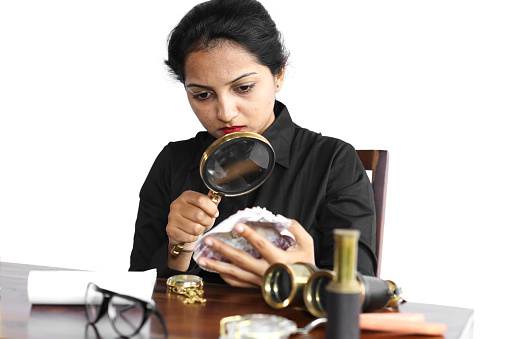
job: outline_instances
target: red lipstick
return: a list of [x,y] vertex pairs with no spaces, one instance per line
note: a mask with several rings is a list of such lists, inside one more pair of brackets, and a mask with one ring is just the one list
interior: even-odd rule
[[234,126],[228,127],[228,126],[220,129],[225,135],[228,134],[235,132],[238,132],[244,129],[246,127],[244,126]]

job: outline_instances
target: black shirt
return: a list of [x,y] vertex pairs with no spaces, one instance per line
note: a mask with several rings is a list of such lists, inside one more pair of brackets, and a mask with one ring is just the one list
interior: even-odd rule
[[[364,168],[354,148],[348,143],[307,130],[294,124],[285,105],[276,101],[274,109],[276,119],[262,135],[269,140],[276,153],[276,165],[271,175],[260,188],[243,196],[223,198],[219,205],[219,216],[216,220],[216,225],[239,210],[248,207],[261,206],[272,212],[298,221],[313,237],[316,267],[332,270],[334,246],[333,232],[334,228],[356,229],[361,232],[358,251],[358,272],[367,275],[374,275],[377,264],[374,252],[376,235],[374,200],[371,185]],[[157,157],[140,192],[140,201],[131,256],[130,271],[139,271],[157,268],[159,278],[183,273],[167,267],[168,241],[166,230],[171,203],[185,191],[190,190],[207,194],[209,190],[202,181],[199,172],[200,159],[205,150],[216,139],[207,132],[199,132],[193,139],[168,143]],[[201,275],[205,281],[221,282],[219,275],[203,271],[192,259],[187,274]]]

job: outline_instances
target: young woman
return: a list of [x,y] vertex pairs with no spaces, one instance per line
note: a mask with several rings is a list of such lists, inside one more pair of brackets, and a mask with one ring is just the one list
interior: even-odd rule
[[[248,287],[259,286],[265,270],[273,263],[309,262],[321,268],[332,269],[334,242],[332,234],[335,228],[360,229],[358,269],[361,274],[374,275],[376,269],[374,204],[371,186],[362,164],[352,146],[340,140],[323,136],[294,124],[286,106],[276,100],[276,95],[283,87],[285,66],[288,57],[275,24],[263,6],[255,0],[214,0],[196,5],[173,30],[168,41],[168,65],[171,72],[183,85],[191,107],[207,132],[199,132],[193,139],[169,143],[157,157],[140,192],[140,203],[134,238],[130,270],[145,270],[156,267],[160,278],[178,274],[196,274],[211,282],[226,282],[231,285]],[[261,134],[268,139],[276,153],[276,164],[271,176],[260,188],[246,195],[225,198],[217,205],[207,197],[208,191],[199,174],[199,162],[204,151],[216,139],[235,131],[247,131]],[[296,244],[286,251],[278,249],[246,225],[236,224],[236,231],[250,242],[262,255],[262,259],[256,259],[216,239],[206,238],[206,243],[229,258],[233,263],[225,263],[203,258],[197,263],[191,258],[197,240],[208,230],[239,210],[255,206],[264,207],[271,212],[293,219],[289,231],[296,237]],[[185,241],[184,249],[176,256],[171,254],[172,247]],[[220,275],[202,270],[198,265],[217,271]]]

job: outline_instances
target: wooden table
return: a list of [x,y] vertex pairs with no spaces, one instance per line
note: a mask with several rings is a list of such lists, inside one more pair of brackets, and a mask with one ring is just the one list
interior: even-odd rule
[[[0,262],[0,338],[115,338],[116,336],[106,317],[99,321],[96,328],[87,325],[84,306],[64,306],[32,305],[28,302],[27,291],[27,278],[30,270],[56,270],[53,268]],[[205,284],[206,304],[184,304],[182,296],[167,293],[165,280],[158,279],[153,293],[159,312],[163,315],[169,334],[169,338],[198,338],[202,339],[219,337],[219,323],[222,318],[227,316],[257,313],[276,314],[295,321],[298,327],[302,327],[314,319],[307,312],[290,309],[276,310],[267,305],[258,289],[247,289],[235,288],[225,285]],[[400,305],[396,312],[411,313],[424,313],[428,321],[445,323],[449,328],[444,338],[460,339],[473,337],[473,310],[460,308],[407,302]],[[163,338],[162,329],[158,320],[153,316],[137,338]],[[387,333],[363,331],[362,338],[431,338],[420,336],[394,336]],[[293,335],[291,339],[325,338],[325,325],[321,325],[306,335]]]

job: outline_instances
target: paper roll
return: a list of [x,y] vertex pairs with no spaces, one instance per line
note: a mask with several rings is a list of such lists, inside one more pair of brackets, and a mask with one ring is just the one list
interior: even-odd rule
[[142,272],[100,272],[78,271],[30,271],[28,278],[27,289],[29,302],[33,304],[56,304],[83,305],[88,284],[91,282],[102,288],[141,299],[146,301],[152,299],[152,295],[157,276],[156,268]]

